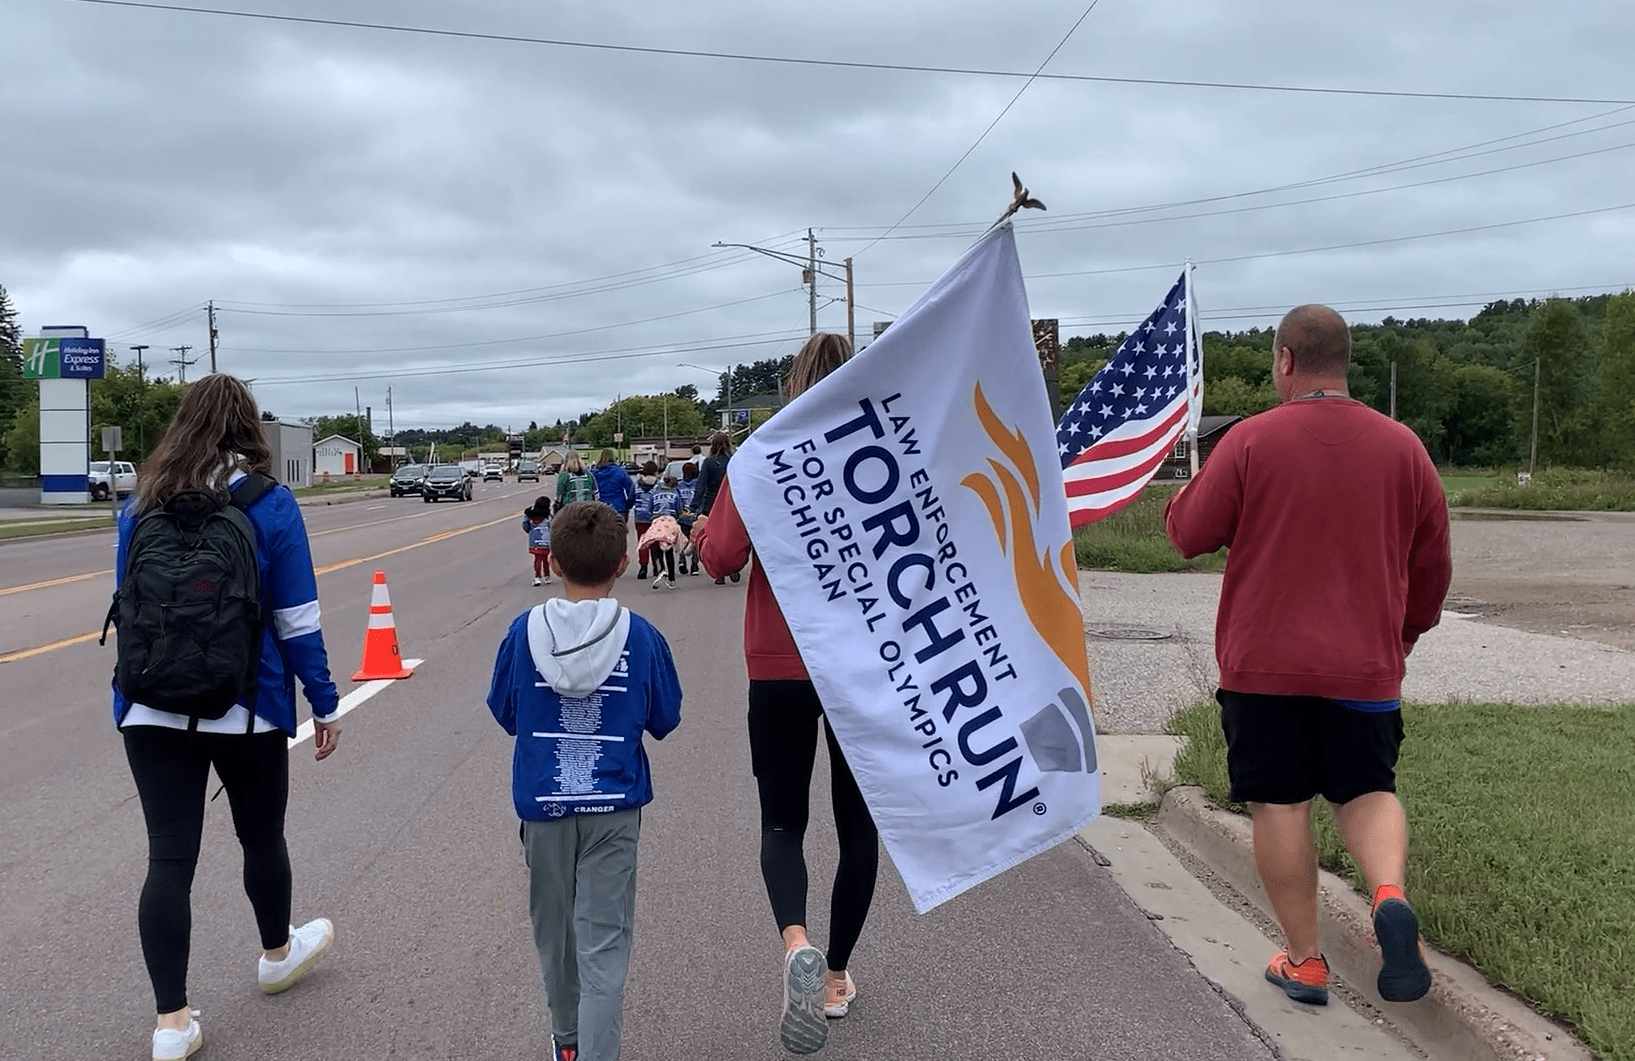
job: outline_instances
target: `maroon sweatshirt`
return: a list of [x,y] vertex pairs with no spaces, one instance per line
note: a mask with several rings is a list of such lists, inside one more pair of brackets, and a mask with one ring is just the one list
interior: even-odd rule
[[1233,425],[1195,479],[1166,507],[1165,524],[1170,541],[1187,558],[1230,547],[1217,618],[1216,652],[1223,688],[1239,692],[1381,701],[1399,698],[1406,655],[1420,635],[1437,624],[1451,578],[1448,514],[1438,475],[1424,447],[1410,429],[1353,400],[1328,397],[1296,400]]

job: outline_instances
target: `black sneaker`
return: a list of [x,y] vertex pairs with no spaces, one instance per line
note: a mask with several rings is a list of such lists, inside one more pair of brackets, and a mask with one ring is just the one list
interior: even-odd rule
[[639,567],[637,575],[637,580],[646,580],[648,576],[648,567],[644,564]]

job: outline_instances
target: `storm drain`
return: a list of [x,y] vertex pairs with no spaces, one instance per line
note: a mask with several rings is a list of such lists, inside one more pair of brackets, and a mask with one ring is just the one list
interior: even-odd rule
[[1092,627],[1086,631],[1090,636],[1106,640],[1125,641],[1152,642],[1169,640],[1173,637],[1172,633],[1139,627],[1127,626]]

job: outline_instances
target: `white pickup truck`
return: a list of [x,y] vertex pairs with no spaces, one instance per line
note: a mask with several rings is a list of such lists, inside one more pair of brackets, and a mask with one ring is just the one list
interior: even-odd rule
[[88,481],[90,493],[94,500],[107,500],[113,491],[120,497],[126,496],[136,489],[137,473],[133,463],[124,461],[115,461],[110,473],[110,461],[99,461],[90,463]]

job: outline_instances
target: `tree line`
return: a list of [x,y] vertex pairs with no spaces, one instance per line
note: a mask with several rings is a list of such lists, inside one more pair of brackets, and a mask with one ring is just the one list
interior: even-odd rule
[[[1536,379],[1538,406],[1538,458],[1541,466],[1635,468],[1635,292],[1568,299],[1515,300],[1491,302],[1469,320],[1395,319],[1351,327],[1353,351],[1349,380],[1351,395],[1382,412],[1390,412],[1392,366],[1396,373],[1396,417],[1416,432],[1438,464],[1492,467],[1526,464],[1531,450]],[[1204,378],[1203,414],[1249,416],[1278,404],[1271,377],[1273,328],[1253,328],[1240,332],[1209,332],[1203,336]],[[1059,387],[1064,402],[1076,395],[1126,337],[1121,334],[1075,337],[1064,344],[1059,366]]]

